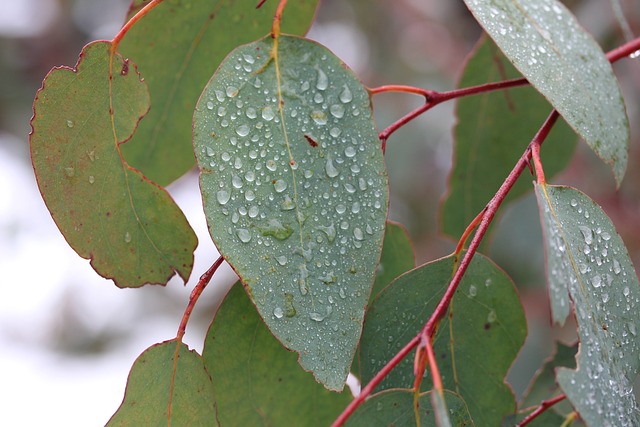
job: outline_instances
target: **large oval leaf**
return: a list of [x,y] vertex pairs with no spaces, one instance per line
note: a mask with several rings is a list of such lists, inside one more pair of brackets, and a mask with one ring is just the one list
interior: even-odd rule
[[198,240],[183,214],[165,190],[159,187],[125,162],[120,154],[120,145],[131,137],[139,121],[149,108],[149,98],[145,84],[141,81],[134,64],[117,55],[110,57],[111,43],[96,42],[86,45],[74,70],[63,67],[52,70],[36,95],[30,140],[31,157],[41,193],[57,225],[72,248],[82,257],[90,259],[92,267],[102,276],[113,279],[119,287],[134,287],[149,283],[166,283],[175,271],[185,280],[189,277],[193,263],[193,253]]
[[[442,320],[434,342],[434,349],[445,389],[456,391],[468,406],[468,410],[476,425],[497,426],[505,416],[515,412],[516,406],[513,394],[503,380],[523,344],[526,336],[526,324],[523,310],[514,286],[510,279],[487,258],[476,254],[452,300],[449,316]],[[368,310],[360,346],[362,382],[366,383],[411,339],[420,331],[442,297],[453,272],[455,257],[451,256],[424,265],[401,276],[381,292]],[[408,356],[380,383],[379,390],[412,387],[414,379],[413,357]],[[429,376],[422,381],[423,392],[433,387]]]
[[[236,46],[255,40],[269,31],[279,1],[269,1],[256,11],[257,0],[230,0],[222,1],[200,0],[164,0],[131,28],[120,44],[118,50],[127,57],[134,58],[149,88],[153,107],[133,137],[132,143],[122,147],[126,160],[144,172],[147,177],[165,186],[195,166],[191,144],[190,126],[194,108],[202,89],[225,56]],[[314,15],[318,0],[298,0],[287,5],[282,23],[283,31],[303,35],[308,30]],[[146,4],[149,0],[132,0],[130,16]]]
[[640,425],[640,410],[634,396],[633,385],[640,367],[640,337],[637,332],[640,325],[640,286],[625,246],[610,220],[598,205],[583,193],[568,187],[536,185],[544,233],[547,258],[547,273],[550,290],[553,320],[562,323],[569,312],[569,297],[573,302],[580,340],[580,349],[577,360],[578,370],[562,368],[557,371],[557,383],[589,426],[611,426]]
[[285,346],[300,353],[300,364],[330,389],[342,390],[356,348],[382,245],[388,201],[388,182],[382,154],[373,119],[367,91],[343,63],[324,47],[302,38],[283,36],[278,39],[268,37],[237,49],[224,61],[200,97],[194,117],[194,145],[201,172],[200,181],[210,233],[221,253],[239,275],[267,325]]
[[340,394],[326,390],[314,380],[311,374],[303,371],[297,363],[297,355],[286,350],[273,336],[252,306],[240,283],[237,283],[230,291],[219,308],[207,334],[203,354],[203,359],[213,379],[216,396],[217,418],[221,426],[309,426],[330,425],[353,398],[347,389]]
[[544,95],[568,123],[613,170],[617,185],[622,181],[627,165],[629,137],[629,127],[622,96],[611,66],[601,49],[588,33],[580,26],[573,15],[558,0],[538,0],[534,1],[516,0],[464,0],[467,5],[481,25],[515,66],[539,92]]
[[[485,206],[503,182],[551,110],[549,103],[531,87],[522,87],[502,91],[492,92],[459,99],[456,104],[457,123],[455,127],[454,165],[449,177],[449,190],[440,212],[442,228],[445,233],[458,240],[466,227]],[[485,37],[468,60],[459,84],[460,87],[467,87],[521,76],[490,39]],[[564,121],[560,120],[550,134],[541,153],[547,176],[551,177],[566,167],[574,150],[577,138]],[[530,175],[517,181],[507,197],[509,202],[531,190]]]

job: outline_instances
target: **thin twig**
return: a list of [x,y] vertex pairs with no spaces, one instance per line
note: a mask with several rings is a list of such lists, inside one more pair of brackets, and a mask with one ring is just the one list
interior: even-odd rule
[[115,37],[111,41],[112,46],[111,48],[112,52],[116,51],[117,47],[122,39],[133,25],[137,22],[143,17],[152,9],[162,2],[164,0],[152,0],[140,10],[130,19],[128,20]]
[[539,407],[522,420],[516,427],[524,427],[532,421],[549,408],[562,400],[566,399],[566,394],[560,394],[560,395],[542,402]]

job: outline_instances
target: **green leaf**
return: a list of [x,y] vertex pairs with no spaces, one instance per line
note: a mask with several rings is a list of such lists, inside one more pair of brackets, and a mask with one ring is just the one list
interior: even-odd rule
[[351,395],[348,390],[340,394],[326,390],[314,380],[311,374],[303,371],[297,363],[297,355],[286,350],[273,336],[252,306],[241,285],[237,283],[231,290],[218,310],[206,338],[203,356],[206,365],[213,379],[216,393],[218,420],[222,426],[310,426],[329,425],[349,403]]
[[[366,427],[375,426],[414,427],[418,425],[424,427],[441,427],[441,424],[436,424],[435,414],[431,401],[431,392],[422,393],[419,398],[419,407],[417,411],[420,419],[416,421],[416,412],[414,408],[414,394],[413,390],[393,389],[375,394],[357,409],[344,425],[348,427]],[[453,427],[473,426],[474,424],[462,399],[454,393],[445,390],[445,397],[451,423]]]
[[[467,226],[485,206],[503,182],[551,110],[548,102],[531,87],[521,87],[458,99],[456,106],[458,121],[455,130],[454,168],[449,177],[449,191],[440,213],[443,232],[456,239],[460,237]],[[469,87],[486,83],[521,77],[520,73],[511,65],[490,39],[484,38],[467,62],[458,87]],[[551,177],[565,168],[575,148],[576,136],[563,120],[559,120],[549,136],[541,152],[547,176]],[[506,202],[512,201],[531,190],[531,176],[526,176],[517,182],[507,197]]]
[[[125,56],[135,60],[149,88],[151,96],[152,108],[134,136],[133,141],[125,146],[123,152],[128,162],[145,173],[149,178],[163,185],[169,184],[194,166],[193,150],[191,144],[191,122],[195,106],[202,89],[225,56],[236,46],[252,41],[269,32],[278,1],[268,1],[260,9],[256,9],[257,0],[232,0],[220,1],[200,0],[165,0],[131,28],[119,46],[119,51]],[[283,16],[282,28],[285,32],[302,35],[307,31],[314,16],[318,0],[299,0],[288,4]],[[149,1],[133,0],[130,17]]]
[[[526,324],[522,307],[513,284],[508,277],[486,257],[476,254],[451,302],[451,313],[441,323],[434,341],[434,350],[445,389],[456,391],[467,404],[469,412],[476,425],[498,426],[504,416],[516,412],[515,400],[510,388],[503,382],[508,370],[523,344],[526,334]],[[367,312],[361,343],[362,383],[366,384],[397,352],[421,330],[442,297],[452,275],[455,257],[451,256],[424,265],[401,276],[381,292]],[[378,389],[404,388],[413,386],[413,358],[410,354],[382,382]],[[428,390],[433,386],[429,375],[422,382],[423,390]]]
[[[181,426],[206,426],[217,425],[214,393],[211,379],[205,368],[202,358],[197,352],[188,350],[187,346],[173,339],[150,347],[141,354],[135,362],[130,372],[123,402],[106,426],[158,426],[162,425]],[[178,354],[178,362],[174,363],[175,354]]]
[[415,268],[415,256],[412,244],[409,236],[404,226],[395,222],[387,221],[381,257],[377,271],[374,286],[370,298],[370,302],[376,297],[379,292],[396,278],[407,271]]
[[548,278],[550,290],[553,320],[562,324],[568,313],[571,299],[576,315],[580,345],[576,370],[562,368],[557,371],[557,382],[588,425],[640,425],[640,411],[633,393],[633,383],[637,375],[640,362],[640,340],[637,329],[640,325],[640,290],[635,271],[623,242],[607,215],[586,195],[572,188],[535,184],[540,209],[545,240]]
[[203,92],[194,116],[194,144],[201,173],[200,182],[210,233],[220,252],[239,275],[261,315],[275,336],[287,347],[300,353],[300,364],[329,389],[339,390],[343,388],[361,331],[364,312],[371,290],[383,240],[388,201],[388,185],[386,171],[367,92],[347,67],[325,48],[308,40],[285,35],[275,41],[269,36],[234,51],[223,63]]
[[611,66],[601,49],[563,4],[556,0],[525,1],[521,0],[464,0],[480,24],[515,66],[539,92],[543,94],[568,123],[613,170],[617,184],[621,184],[627,165],[629,137],[629,127],[622,96]]
[[183,214],[165,190],[159,187],[125,162],[121,156],[120,145],[129,139],[149,107],[149,99],[145,84],[141,81],[134,65],[116,54],[113,58],[113,79],[110,81],[110,43],[94,42],[84,48],[74,70],[64,67],[52,69],[35,98],[30,143],[32,161],[42,196],[56,223],[69,244],[83,258],[91,259],[91,265],[102,276],[113,279],[119,287],[136,287],[148,283],[166,283],[175,272],[185,280],[189,277],[193,263],[193,253],[198,240]]
[[[559,367],[564,367],[575,369],[575,358],[578,348],[577,344],[573,346],[566,346],[561,343],[557,343],[556,352],[544,365],[536,374],[524,396],[520,404],[520,408],[537,408],[542,402],[562,393],[555,380],[555,370]],[[561,425],[567,416],[575,409],[565,400],[554,405],[539,416],[529,426],[540,426]],[[524,418],[524,413],[520,418]]]

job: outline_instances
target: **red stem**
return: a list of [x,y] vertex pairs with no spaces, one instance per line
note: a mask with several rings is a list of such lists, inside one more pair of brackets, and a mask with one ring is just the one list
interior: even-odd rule
[[111,48],[112,52],[116,52],[117,47],[122,39],[133,25],[137,22],[143,17],[152,9],[162,2],[164,0],[152,0],[140,10],[122,27],[118,33],[112,40],[112,46]]
[[522,420],[516,427],[524,427],[536,418],[542,413],[552,406],[561,401],[567,398],[565,394],[560,394],[560,395],[542,402],[539,407]]
[[401,92],[422,95],[428,100],[432,93],[435,93],[430,90],[412,86],[402,85],[385,85],[378,87],[369,89],[370,95],[374,95],[387,92]]
[[187,308],[186,308],[179,326],[176,338],[181,342],[186,330],[186,326],[188,322],[197,301],[214,274],[220,266],[224,260],[221,255],[208,270],[200,277],[199,281],[192,291]]
[[287,3],[287,0],[280,0],[275,13],[271,32],[271,37],[274,39],[278,38],[280,34],[280,30],[282,18],[283,13]]

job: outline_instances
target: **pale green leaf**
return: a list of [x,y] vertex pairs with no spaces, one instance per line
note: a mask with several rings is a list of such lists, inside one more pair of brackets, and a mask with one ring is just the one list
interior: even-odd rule
[[464,0],[477,20],[514,65],[539,92],[543,94],[567,122],[612,169],[618,186],[622,181],[627,165],[629,139],[629,128],[623,99],[611,66],[601,49],[593,39],[579,24],[576,19],[559,0]]
[[637,330],[640,325],[640,289],[635,271],[623,242],[610,220],[598,205],[584,194],[572,188],[536,184],[536,192],[540,208],[546,248],[547,270],[554,321],[562,323],[568,314],[571,300],[576,315],[580,345],[577,362],[577,370],[562,368],[557,371],[557,383],[589,426],[613,426],[640,425],[640,411],[633,393],[633,383],[638,373],[640,362],[640,338]]
[[348,389],[339,394],[329,391],[315,381],[312,375],[298,366],[296,354],[288,351],[275,339],[254,309],[241,284],[237,283],[230,291],[219,308],[207,335],[203,352],[204,361],[213,379],[216,396],[217,418],[222,426],[328,426],[342,411],[352,398]]
[[342,390],[356,348],[383,241],[388,201],[388,181],[367,91],[347,67],[325,48],[311,41],[283,35],[276,42],[270,36],[237,49],[224,61],[200,97],[194,117],[194,145],[201,173],[200,182],[210,233],[221,253],[239,275],[263,318],[276,337],[287,347],[300,353],[300,364],[330,389]]
[[183,214],[166,191],[129,166],[121,156],[120,145],[129,139],[149,107],[148,93],[133,64],[116,54],[113,58],[113,76],[110,80],[110,43],[94,42],[84,47],[75,69],[63,67],[52,70],[36,95],[30,140],[31,156],[40,191],[57,225],[72,248],[83,258],[91,259],[91,265],[102,276],[113,279],[119,287],[136,287],[148,283],[165,283],[177,272],[185,281],[191,272],[197,239]]
[[[195,105],[203,88],[224,57],[237,46],[257,39],[270,31],[278,1],[267,1],[260,9],[256,9],[257,0],[225,0],[221,1],[199,0],[164,0],[131,28],[117,50],[136,62],[149,88],[152,108],[129,143],[122,149],[127,160],[151,179],[165,186],[195,166],[191,140],[191,122]],[[318,0],[295,0],[288,4],[283,15],[282,28],[285,32],[302,35],[308,30],[315,13]],[[149,1],[133,0],[129,17]]]

